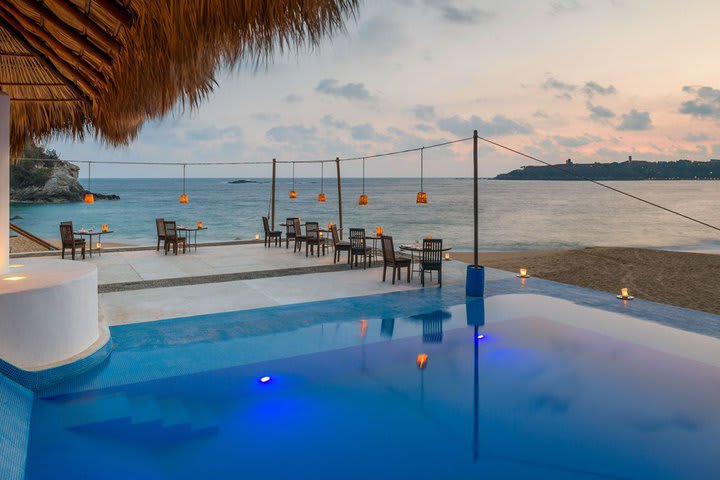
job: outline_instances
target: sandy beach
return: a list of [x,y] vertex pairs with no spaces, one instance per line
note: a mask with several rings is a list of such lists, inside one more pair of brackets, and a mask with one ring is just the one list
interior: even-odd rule
[[[621,288],[627,287],[632,295],[642,299],[720,314],[720,255],[633,248],[595,247],[577,250],[530,252],[498,252],[480,254],[480,263],[488,267],[517,272],[522,267],[527,268],[530,275],[545,279],[618,294]],[[473,253],[453,253],[451,258],[468,263],[472,262]]]

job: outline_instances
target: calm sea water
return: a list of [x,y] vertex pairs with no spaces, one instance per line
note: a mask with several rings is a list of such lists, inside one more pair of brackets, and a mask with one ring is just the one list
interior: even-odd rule
[[[620,246],[702,248],[720,248],[720,233],[586,182],[510,181],[481,180],[480,185],[480,247],[485,250],[520,250],[566,248],[589,246]],[[199,234],[203,240],[250,239],[262,231],[261,217],[269,212],[271,183],[269,179],[257,179],[258,183],[230,184],[228,179],[189,179],[187,186],[190,203],[182,206],[178,201],[183,181],[176,179],[93,179],[93,191],[120,194],[120,201],[99,201],[94,204],[11,205],[11,216],[19,215],[23,218],[14,222],[42,238],[59,239],[59,221],[72,220],[76,227],[97,227],[106,222],[116,232],[105,241],[148,243],[155,239],[155,218],[176,219],[178,223],[194,224],[200,219],[210,229]],[[381,227],[398,242],[412,241],[427,235],[444,239],[456,249],[472,248],[472,179],[426,179],[425,184],[429,205],[415,205],[418,179],[366,179],[369,207],[356,205],[362,186],[361,179],[349,178],[342,182],[344,227]],[[643,181],[639,182],[607,182],[616,187],[712,224],[720,225],[720,181]],[[282,223],[287,216],[299,216],[304,220],[316,220],[326,225],[330,221],[338,223],[337,188],[334,179],[324,181],[327,204],[318,204],[316,200],[320,189],[320,179],[296,179],[297,200],[289,200],[292,179],[278,179],[276,223]]]

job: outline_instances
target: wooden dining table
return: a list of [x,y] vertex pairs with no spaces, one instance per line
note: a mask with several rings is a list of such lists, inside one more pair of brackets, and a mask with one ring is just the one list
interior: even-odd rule
[[[419,266],[416,270],[415,266],[418,262],[415,257],[419,260],[423,251],[423,244],[415,243],[413,244],[401,244],[399,247],[400,251],[410,252],[411,258],[411,272],[420,272]],[[453,249],[450,247],[443,247],[441,251],[446,252]]]

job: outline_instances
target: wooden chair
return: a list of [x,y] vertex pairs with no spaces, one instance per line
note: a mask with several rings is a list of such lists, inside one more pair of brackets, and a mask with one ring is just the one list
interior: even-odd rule
[[346,251],[348,252],[348,264],[350,261],[350,255],[351,247],[350,242],[340,240],[339,237],[336,226],[332,224],[331,230],[334,252],[334,263],[337,263],[340,259],[341,252]]
[[182,243],[183,253],[187,252],[186,251],[186,238],[178,235],[176,223],[175,221],[164,221],[165,239],[164,243],[164,247],[165,255],[167,255],[171,244],[173,247],[173,253],[178,256],[179,246]]
[[289,247],[289,243],[291,239],[295,239],[297,233],[295,229],[294,221],[297,219],[293,217],[286,218],[286,249],[290,248]]
[[164,241],[165,239],[165,229],[164,222],[165,222],[163,218],[156,218],[157,241],[157,247],[156,251],[159,251],[160,247],[161,240]]
[[388,267],[392,267],[392,283],[394,286],[396,277],[399,281],[402,268],[407,268],[407,282],[410,283],[411,267],[411,259],[403,257],[397,257],[394,248],[392,237],[383,235],[381,238],[383,257],[384,262],[383,269],[383,283],[386,279],[386,272]]
[[86,243],[85,239],[75,238],[73,232],[73,226],[72,222],[61,222],[60,227],[60,231],[62,247],[61,258],[65,259],[65,251],[68,247],[71,251],[71,256],[72,260],[75,260],[75,249],[80,247],[82,259],[85,259]]
[[367,266],[369,251],[365,237],[365,229],[355,229],[351,228],[349,232],[350,247],[351,246],[349,258],[351,269],[353,266],[353,259],[356,267],[358,264],[358,258],[362,256],[363,258],[363,268],[365,269]]
[[306,237],[305,241],[306,245],[306,258],[308,255],[308,251],[313,252],[315,246],[317,246],[317,256],[320,257],[320,250],[323,249],[323,255],[325,255],[325,241],[320,237],[319,226],[318,222],[306,222]]
[[275,246],[281,246],[282,240],[282,231],[277,231],[271,230],[269,225],[269,221],[267,217],[262,216],[265,235],[265,241],[264,243],[266,247],[270,247],[271,243],[274,238],[275,241]]
[[425,272],[437,271],[439,287],[442,287],[442,239],[423,239],[423,248],[420,257],[421,282],[423,287],[425,286]]
[[302,235],[302,227],[299,218],[295,218],[293,222],[295,231],[295,238],[294,253],[298,251],[302,252],[302,245],[307,239],[306,235]]

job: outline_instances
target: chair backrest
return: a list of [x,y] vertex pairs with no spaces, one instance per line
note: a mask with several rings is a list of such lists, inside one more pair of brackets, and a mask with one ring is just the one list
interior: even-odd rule
[[351,239],[354,237],[365,239],[365,229],[357,228],[350,228],[349,231],[349,235]]
[[330,229],[332,234],[333,244],[335,246],[337,246],[338,243],[340,243],[337,227],[333,224]]
[[423,248],[421,254],[421,262],[424,264],[440,264],[442,261],[442,239],[423,239]]
[[174,221],[164,221],[164,227],[166,239],[171,240],[173,240],[177,239],[177,229],[176,222]]
[[302,232],[300,220],[299,218],[295,218],[293,221],[296,237],[302,237]]
[[263,222],[264,231],[266,235],[268,235],[270,231],[269,222],[268,217],[263,216],[262,218]]
[[381,238],[383,256],[386,262],[395,263],[395,254],[393,242],[393,238],[390,236],[386,236],[384,234]]
[[72,222],[60,222],[60,230],[61,240],[63,245],[72,245],[74,242],[73,227]]
[[365,248],[365,238],[361,236],[351,236],[349,240],[350,240],[351,249],[356,252],[358,251],[362,252]]
[[314,241],[319,240],[319,222],[306,222],[306,235],[308,241]]
[[288,217],[286,220],[286,234],[288,237],[296,234],[295,223],[296,218],[294,217]]
[[156,228],[158,237],[161,237],[165,235],[165,222],[163,218],[156,218]]

